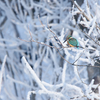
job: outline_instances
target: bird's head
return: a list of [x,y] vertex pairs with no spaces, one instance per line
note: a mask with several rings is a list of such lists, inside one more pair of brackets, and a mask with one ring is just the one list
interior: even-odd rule
[[70,39],[72,36],[68,35],[70,36],[67,36],[66,40]]
[[68,35],[70,36],[67,36],[66,40],[62,43],[64,43],[73,36]]

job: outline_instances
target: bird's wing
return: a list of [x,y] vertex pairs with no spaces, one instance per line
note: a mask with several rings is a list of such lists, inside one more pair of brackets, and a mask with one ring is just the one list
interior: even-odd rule
[[74,38],[72,38],[68,40],[69,44],[73,45],[74,46],[78,46],[78,41]]

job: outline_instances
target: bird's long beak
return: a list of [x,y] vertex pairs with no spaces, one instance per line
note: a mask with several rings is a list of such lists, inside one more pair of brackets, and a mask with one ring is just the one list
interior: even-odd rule
[[68,40],[66,40],[62,43],[64,43]]

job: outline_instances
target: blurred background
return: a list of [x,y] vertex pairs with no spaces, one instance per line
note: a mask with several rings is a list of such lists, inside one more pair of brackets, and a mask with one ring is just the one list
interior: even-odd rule
[[[76,99],[74,98],[78,96],[77,100],[88,100],[95,100],[91,98],[99,98],[99,96],[96,97],[90,96],[90,98],[86,95],[83,99],[83,94],[89,94],[90,90],[86,92],[92,79],[94,79],[94,84],[99,84],[100,80],[100,43],[99,45],[100,39],[100,27],[99,29],[100,21],[100,0],[76,0],[74,3],[74,0],[0,0],[0,100],[66,100]],[[22,64],[22,59],[23,55],[27,61],[38,77],[41,81],[44,86],[48,91],[53,91],[47,93],[43,91],[38,85],[28,69]],[[78,48],[72,48],[67,45],[67,42],[63,43],[68,35],[70,35],[78,40],[79,44],[82,48],[76,49]],[[98,89],[93,93],[99,94],[100,91]],[[69,48],[63,48],[63,46],[67,47]],[[40,44],[44,42],[44,45]],[[56,94],[60,92],[60,95]],[[50,32],[49,28],[52,30]],[[30,40],[33,39],[33,41]],[[6,57],[7,54],[7,59]]]

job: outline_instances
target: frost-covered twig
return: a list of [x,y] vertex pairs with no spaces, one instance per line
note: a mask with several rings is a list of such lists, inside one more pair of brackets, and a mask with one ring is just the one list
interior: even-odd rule
[[7,55],[5,55],[1,68],[0,75],[0,91],[1,93],[2,81],[4,71],[4,67],[6,62]]
[[99,94],[95,93],[93,90],[93,89],[97,89],[99,85],[94,85],[94,80],[93,78],[90,84],[87,88],[86,93],[87,98],[90,99],[94,100],[96,97],[96,99],[100,99],[100,98]]
[[72,0],[72,1],[74,4],[79,10],[83,15],[84,16],[86,17],[89,22],[90,19],[88,17],[80,7],[77,3],[76,1]]
[[33,89],[35,88],[30,86],[29,85],[22,82],[14,79],[12,78],[8,75],[7,74],[7,78],[13,82],[20,84],[27,87],[28,88],[32,88],[30,89],[34,88]]
[[[95,93],[95,91],[100,85],[96,84],[98,85],[94,85],[94,80],[92,80],[90,84],[87,86],[86,87],[86,91],[84,95],[83,96],[79,96],[71,98],[69,99],[77,99],[86,97],[87,98],[92,100],[96,99],[100,99],[100,98],[99,94]],[[94,92],[93,90],[94,88]]]
[[22,62],[25,67],[29,70],[32,75],[33,78],[41,89],[43,89],[45,92],[48,91],[44,86],[40,80],[37,76],[33,69],[31,67],[26,60],[25,57],[22,57]]
[[27,100],[30,100],[30,96],[32,92],[34,94],[38,94],[42,95],[43,94],[47,96],[48,94],[49,96],[49,97],[53,98],[57,97],[55,98],[63,98],[65,100],[69,100],[69,96],[65,96],[61,93],[59,92],[49,91],[45,92],[42,90],[38,90],[40,91],[29,91],[27,96]]

